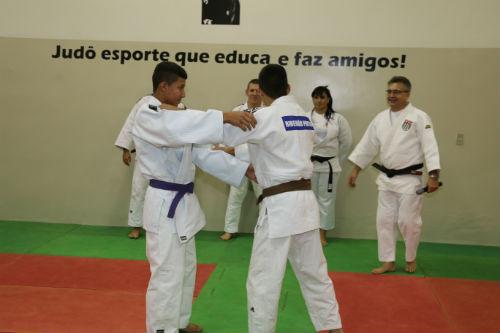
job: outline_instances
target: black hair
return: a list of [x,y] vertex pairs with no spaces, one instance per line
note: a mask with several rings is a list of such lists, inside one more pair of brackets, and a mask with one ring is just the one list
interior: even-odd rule
[[387,84],[389,85],[395,83],[400,83],[404,85],[408,90],[409,91],[411,91],[412,85],[411,87],[411,83],[409,79],[403,76],[394,76],[389,80]]
[[333,108],[333,99],[331,94],[330,91],[327,86],[318,86],[312,91],[311,96],[312,98],[316,97],[320,97],[324,95],[326,95],[329,99],[327,110],[324,115],[327,121],[328,121],[332,118],[335,111]]
[[164,61],[157,64],[152,75],[153,91],[156,91],[161,82],[165,82],[169,85],[176,81],[179,77],[187,80],[187,73],[182,67],[175,63],[167,61]]
[[256,79],[252,79],[248,82],[247,86],[247,90],[248,88],[251,84],[255,84],[259,85],[259,79],[255,78]]
[[269,64],[262,68],[259,74],[259,85],[260,89],[268,96],[274,99],[287,95],[288,86],[287,75],[285,68],[277,64]]

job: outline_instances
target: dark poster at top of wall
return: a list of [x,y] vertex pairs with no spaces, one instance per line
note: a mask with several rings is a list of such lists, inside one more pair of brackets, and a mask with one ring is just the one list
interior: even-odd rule
[[207,25],[215,24],[220,25],[240,25],[240,0],[202,0],[202,18],[201,23]]

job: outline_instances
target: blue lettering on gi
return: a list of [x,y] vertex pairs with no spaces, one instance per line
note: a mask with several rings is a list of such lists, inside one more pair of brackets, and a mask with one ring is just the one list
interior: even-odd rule
[[283,116],[282,119],[284,126],[286,131],[301,130],[314,130],[313,126],[309,118],[305,116]]

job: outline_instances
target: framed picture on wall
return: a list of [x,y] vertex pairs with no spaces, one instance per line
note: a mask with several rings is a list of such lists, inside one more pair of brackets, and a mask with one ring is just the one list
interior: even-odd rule
[[240,25],[240,0],[202,0],[202,16],[201,23],[205,25]]

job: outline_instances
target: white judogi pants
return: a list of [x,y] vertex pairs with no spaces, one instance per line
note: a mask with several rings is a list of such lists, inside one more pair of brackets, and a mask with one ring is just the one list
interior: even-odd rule
[[334,329],[342,327],[337,302],[332,282],[327,273],[327,264],[319,240],[319,233],[318,229],[301,234],[277,238],[268,238],[268,218],[264,217],[263,222],[256,226],[249,272],[247,283],[248,305],[249,333],[274,333],[275,329],[278,310],[278,305],[282,283],[288,258],[298,280],[312,321],[316,331]]
[[333,187],[332,192],[328,192],[328,181],[329,173],[313,172],[311,183],[312,189],[316,196],[319,208],[320,214],[320,228],[324,230],[332,230],[335,226],[335,209],[336,193],[339,173],[334,172],[332,175],[332,185]]
[[379,191],[378,199],[377,220],[378,250],[378,254],[380,262],[394,262],[396,258],[396,242],[397,238],[396,223],[399,228],[405,243],[406,249],[405,257],[407,262],[415,261],[420,238],[422,223],[421,215],[422,203],[422,196],[414,194],[404,194],[391,191]]
[[164,330],[164,333],[178,333],[178,328],[184,328],[188,325],[191,314],[196,272],[196,253],[194,237],[184,244],[179,243],[177,234],[165,227],[160,229],[159,234],[146,232],[147,243],[147,257],[150,265],[151,275],[146,295],[146,319],[147,333],[154,333],[158,330]]
[[143,218],[143,210],[145,195],[148,185],[148,180],[143,177],[141,173],[140,168],[137,164],[135,164],[133,173],[131,190],[131,194],[129,208],[128,221],[128,225],[132,227],[142,227],[143,225],[142,216]]
[[225,224],[224,231],[230,233],[234,233],[238,232],[239,225],[241,212],[241,207],[245,197],[248,191],[249,185],[249,181],[252,185],[254,194],[257,199],[263,191],[258,184],[252,181],[250,181],[245,177],[243,182],[240,187],[230,186],[230,192],[228,197],[227,206],[225,217]]

